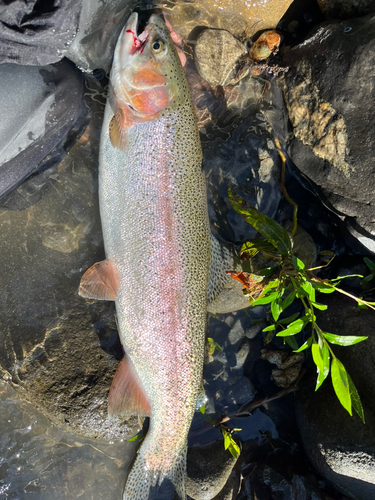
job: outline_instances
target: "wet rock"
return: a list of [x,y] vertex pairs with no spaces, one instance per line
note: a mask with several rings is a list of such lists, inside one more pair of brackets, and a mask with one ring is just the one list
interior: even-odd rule
[[291,67],[290,71],[280,79],[290,120],[293,126],[294,138],[289,145],[289,154],[298,168],[318,185],[327,201],[348,225],[362,243],[375,250],[375,195],[372,188],[373,170],[373,160],[375,152],[375,141],[373,116],[375,111],[372,87],[368,85],[375,61],[373,47],[375,35],[375,27],[372,16],[338,23],[323,24],[314,30],[304,42],[285,53],[283,62]]
[[248,53],[246,47],[235,38],[228,31],[208,29],[202,32],[198,37],[195,49],[195,62],[200,76],[210,84],[223,86],[233,85],[246,75],[248,71],[239,73],[240,64],[239,59]]
[[239,492],[241,481],[240,476],[236,471],[232,471],[224,487],[212,500],[235,500]]
[[301,370],[301,365],[305,358],[305,354],[303,352],[290,354],[284,351],[274,351],[263,349],[261,352],[261,357],[273,364],[277,365],[278,369],[272,370],[271,374],[274,381],[279,387],[286,388],[290,387],[298,378]]
[[255,0],[251,2],[244,2],[241,0],[233,0],[229,3],[224,0],[212,1],[214,0],[194,0],[191,2],[186,2],[179,0],[173,8],[164,10],[168,17],[174,30],[183,38],[187,39],[191,31],[198,26],[227,30],[237,38],[241,37],[244,39],[252,36],[260,30],[275,28],[277,24],[292,2],[292,0],[271,0],[265,4],[263,0]]
[[355,17],[360,17],[368,14],[375,11],[374,1],[370,0],[317,0],[320,8],[323,14],[328,17],[331,18],[349,19]]
[[237,378],[239,377],[228,378],[229,385],[232,381],[232,387],[228,387],[228,389],[225,395],[225,398],[228,404],[233,404],[242,405],[250,401],[254,398],[255,394],[255,390],[253,385],[250,380],[245,377]]
[[206,446],[189,448],[187,459],[187,476],[186,489],[188,496],[196,500],[209,500],[216,496],[224,487],[237,461],[237,459],[232,456],[229,451],[224,449],[223,439]]
[[351,417],[342,407],[336,398],[329,377],[318,391],[314,392],[316,373],[312,374],[304,390],[297,391],[297,421],[306,452],[317,471],[346,495],[359,500],[367,500],[375,497],[375,433],[375,391],[374,362],[375,345],[374,310],[360,310],[354,301],[342,296],[334,294],[326,297],[324,302],[328,304],[328,310],[318,315],[317,322],[322,329],[335,334],[348,335],[368,336],[367,341],[348,347],[332,346],[334,353],[344,365],[356,386],[363,405],[366,422],[365,426],[356,414]]
[[261,61],[267,59],[272,53],[276,53],[278,49],[281,42],[281,35],[273,30],[268,30],[261,34],[251,47],[249,55],[254,61]]

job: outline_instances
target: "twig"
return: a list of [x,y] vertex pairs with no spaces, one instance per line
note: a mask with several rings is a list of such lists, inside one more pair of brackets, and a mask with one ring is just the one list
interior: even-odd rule
[[266,397],[256,401],[244,405],[237,411],[221,417],[215,424],[216,427],[230,420],[230,419],[245,416],[249,416],[250,412],[254,409],[284,396],[299,389],[298,384],[305,372],[303,369],[295,383],[288,388],[284,389],[280,391],[274,395],[268,398]]

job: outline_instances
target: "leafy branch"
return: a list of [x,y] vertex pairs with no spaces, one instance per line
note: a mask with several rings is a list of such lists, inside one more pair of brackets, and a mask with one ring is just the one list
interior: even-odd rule
[[[227,193],[233,208],[245,218],[260,234],[263,238],[245,243],[241,249],[242,254],[251,259],[258,253],[267,253],[273,265],[255,273],[237,272],[228,272],[242,283],[252,306],[269,304],[273,322],[262,331],[268,333],[266,341],[275,335],[282,338],[296,353],[311,348],[312,358],[317,368],[317,379],[315,391],[319,388],[330,373],[334,390],[342,406],[352,415],[353,408],[364,423],[364,414],[360,398],[352,380],[343,365],[333,352],[331,345],[350,346],[368,338],[364,336],[342,336],[323,331],[316,322],[316,310],[325,311],[328,306],[317,301],[316,293],[326,294],[338,292],[354,299],[360,306],[375,309],[375,302],[370,302],[349,293],[339,287],[340,280],[348,276],[341,277],[331,280],[322,280],[315,276],[293,252],[293,240],[283,228],[275,221],[246,204],[230,187]],[[302,314],[298,312],[280,320],[281,315],[297,299],[302,303],[303,309]],[[311,334],[301,346],[298,345],[294,336],[309,326]],[[368,283],[375,275],[375,265],[368,258],[366,262],[371,272],[363,281]]]

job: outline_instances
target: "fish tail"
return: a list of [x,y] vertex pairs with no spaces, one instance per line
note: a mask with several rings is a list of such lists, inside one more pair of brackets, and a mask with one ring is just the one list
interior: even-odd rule
[[186,500],[186,487],[185,483],[186,473],[186,458],[187,452],[186,448],[176,455],[168,469],[158,470],[150,470],[149,461],[142,452],[142,447],[129,474],[126,484],[123,500]]

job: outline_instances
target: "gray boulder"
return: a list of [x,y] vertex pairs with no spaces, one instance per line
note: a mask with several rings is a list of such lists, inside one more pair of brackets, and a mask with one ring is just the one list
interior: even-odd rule
[[[187,478],[186,489],[189,496],[195,500],[209,500],[216,496],[223,489],[227,482],[237,461],[237,459],[232,456],[229,451],[224,449],[223,441],[219,440],[203,447],[190,448],[188,452],[187,463]],[[233,491],[237,486],[237,494],[239,486],[238,476],[235,474],[236,481],[232,481],[228,488],[229,492],[232,492],[232,496],[227,492],[229,496],[224,496],[221,498],[233,498]]]

